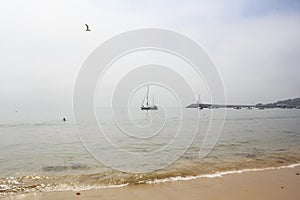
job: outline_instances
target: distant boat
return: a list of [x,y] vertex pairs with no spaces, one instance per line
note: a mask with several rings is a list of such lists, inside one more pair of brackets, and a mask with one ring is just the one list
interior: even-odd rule
[[236,107],[233,108],[235,109],[241,109],[241,107],[240,106],[236,106]]
[[[144,98],[142,103],[141,110],[158,110],[158,108],[154,103],[154,98],[153,96],[152,103],[150,106],[149,101],[149,85],[147,85],[147,94],[145,98]],[[146,105],[144,105],[145,101],[144,103],[145,100],[146,98]]]

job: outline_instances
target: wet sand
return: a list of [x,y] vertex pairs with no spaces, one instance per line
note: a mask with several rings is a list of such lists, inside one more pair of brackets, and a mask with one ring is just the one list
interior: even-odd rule
[[76,200],[86,199],[84,200],[108,199],[112,200],[117,199],[131,200],[138,199],[148,200],[159,199],[163,200],[170,199],[186,199],[190,200],[199,199],[207,199],[205,200],[216,199],[232,200],[236,199],[251,200],[255,199],[269,200],[283,199],[296,200],[300,198],[300,167],[293,168],[289,168],[259,171],[246,172],[239,174],[231,174],[215,178],[201,178],[193,180],[161,183],[157,184],[149,184],[129,186],[120,188],[99,189],[84,191],[50,192],[36,193],[19,195],[4,199],[9,199],[36,200],[40,199],[45,200],[65,200],[69,199]]

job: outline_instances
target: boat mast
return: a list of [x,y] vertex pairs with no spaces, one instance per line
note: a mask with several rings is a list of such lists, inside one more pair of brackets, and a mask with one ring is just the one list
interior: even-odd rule
[[141,107],[142,106],[143,107],[144,106],[144,102],[146,97],[144,97],[142,103]]
[[149,89],[149,85],[147,85],[147,92],[146,101],[147,99],[146,105],[148,106],[149,105],[148,101]]

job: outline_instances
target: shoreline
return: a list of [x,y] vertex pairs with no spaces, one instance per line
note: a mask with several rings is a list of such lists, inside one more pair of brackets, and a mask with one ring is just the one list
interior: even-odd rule
[[182,199],[186,198],[191,199],[261,199],[297,199],[300,195],[300,191],[298,188],[300,184],[300,164],[295,164],[286,166],[261,169],[250,169],[222,172],[217,175],[209,177],[210,176],[195,177],[191,179],[172,180],[149,184],[133,185],[122,187],[106,188],[76,191],[47,192],[20,194],[10,196],[2,199],[9,200],[16,200],[20,199],[24,200],[35,199],[41,199],[45,200],[56,199],[85,199],[89,200],[102,199],[155,199]]

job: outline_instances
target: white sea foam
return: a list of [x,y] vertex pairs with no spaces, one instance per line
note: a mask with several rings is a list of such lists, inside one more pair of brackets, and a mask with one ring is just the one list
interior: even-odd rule
[[101,189],[114,188],[118,188],[128,186],[128,184],[110,185],[105,186],[89,185],[72,185],[64,184],[60,184],[54,187],[47,187],[41,191],[47,192],[60,191],[83,191],[95,189]]
[[9,186],[1,184],[0,186],[0,190],[5,190],[9,189]]
[[274,170],[288,168],[292,168],[300,166],[300,163],[295,163],[297,164],[292,164],[285,166],[276,167],[258,168],[249,169],[235,170],[221,172],[217,172],[212,174],[208,174],[193,176],[188,176],[184,177],[180,176],[175,177],[171,177],[163,179],[157,179],[152,181],[148,181],[145,183],[149,184],[152,184],[168,182],[175,181],[185,181],[197,179],[202,178],[214,178],[221,177],[225,175],[234,174],[239,174],[245,172],[261,171],[270,170]]

